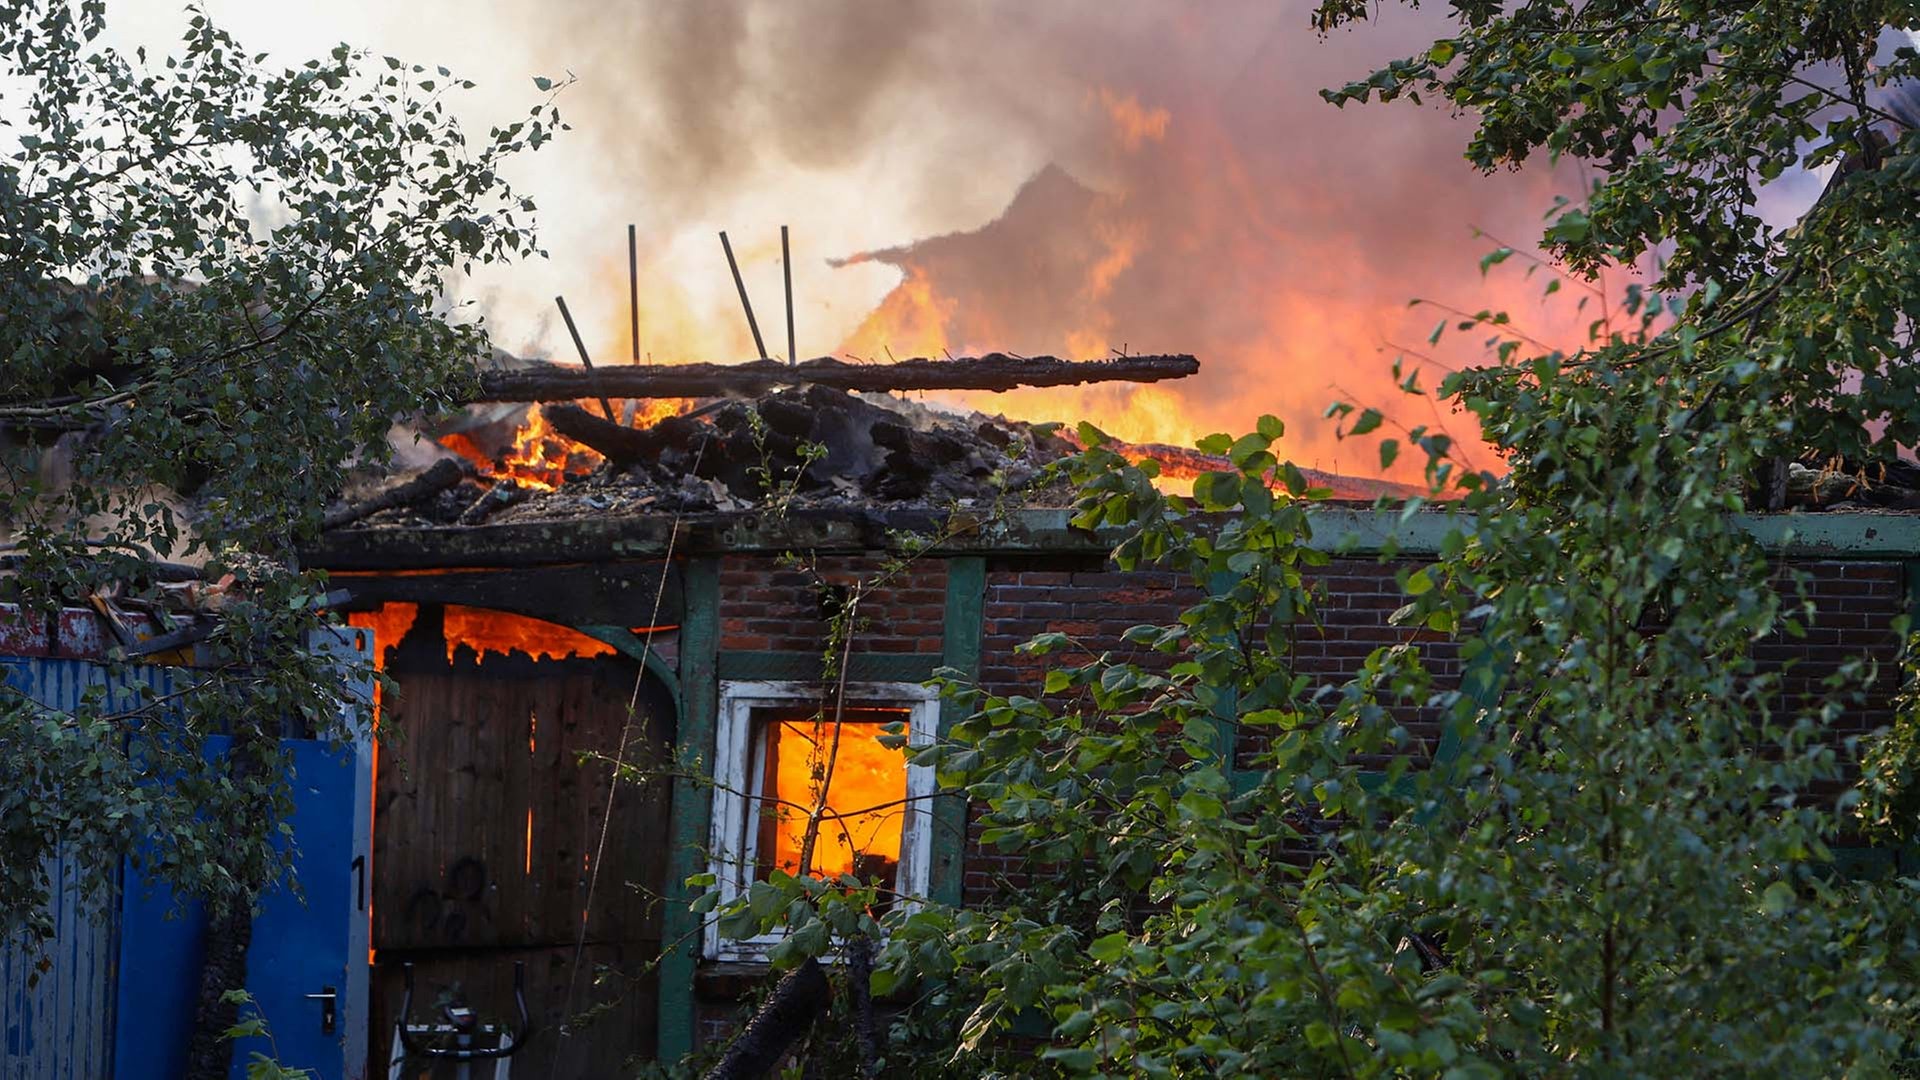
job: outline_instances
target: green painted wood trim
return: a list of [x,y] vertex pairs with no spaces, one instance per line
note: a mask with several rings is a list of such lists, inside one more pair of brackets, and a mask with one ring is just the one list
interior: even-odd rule
[[1907,559],[1903,564],[1905,590],[1906,610],[1911,622],[1910,630],[1920,630],[1920,558]]
[[656,651],[648,647],[645,639],[625,627],[606,625],[583,625],[574,627],[581,633],[612,646],[627,657],[642,661],[646,671],[661,680],[678,704],[680,700],[679,672]]
[[[964,678],[973,679],[978,675],[982,651],[986,578],[985,559],[978,556],[961,556],[948,559],[941,666],[959,671]],[[936,902],[956,907],[963,901],[964,855],[966,843],[966,802],[960,797],[942,797],[934,801],[929,896]],[[940,702],[937,737],[944,739],[949,731],[967,717],[965,708],[949,698]]]
[[[690,779],[674,778],[669,819],[670,842],[665,885],[666,900],[658,990],[658,1058],[673,1063],[692,1051],[695,1045],[694,975],[702,940],[701,921],[689,908],[694,893],[683,884],[688,877],[704,871],[711,814],[710,792]],[[676,755],[681,765],[711,770],[718,708],[719,571],[717,558],[692,558],[685,565],[686,616],[681,630],[678,681],[682,706]]]
[[[719,679],[735,680],[818,681],[822,674],[824,657],[821,653],[802,651],[751,651],[731,650],[718,653],[717,662]],[[850,682],[924,682],[942,665],[941,657],[930,654],[885,653],[855,653],[848,662],[847,677]]]
[[1861,513],[1795,513],[1771,515],[1736,515],[1731,519],[1772,554],[1801,558],[1864,559],[1920,558],[1920,515]]
[[[1239,723],[1240,694],[1237,687],[1229,686],[1219,693],[1211,713],[1214,720],[1213,749],[1231,791],[1244,791],[1236,763]],[[1208,584],[1209,593],[1216,597],[1231,593],[1241,576],[1228,570],[1211,575]]]
[[[1125,537],[1124,530],[1074,528],[1067,509],[1029,508],[999,518],[974,520],[975,528],[947,529],[949,514],[924,510],[806,510],[778,516],[752,512],[593,518],[578,520],[412,529],[343,529],[328,533],[302,554],[307,564],[338,570],[387,570],[414,567],[529,567],[606,559],[662,557],[670,549],[684,553],[816,551],[822,553],[897,550],[901,532],[927,536],[952,532],[939,550],[948,555],[1104,554]],[[1803,558],[1920,558],[1920,515],[1883,513],[1794,513],[1730,515],[1729,524],[1748,532],[1774,555]],[[1316,549],[1359,555],[1390,549],[1410,557],[1433,556],[1457,521],[1447,512],[1426,509],[1412,513],[1350,506],[1324,506],[1310,511]]]

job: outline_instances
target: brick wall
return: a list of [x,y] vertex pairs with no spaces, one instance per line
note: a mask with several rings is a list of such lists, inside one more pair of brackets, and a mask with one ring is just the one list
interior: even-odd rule
[[1879,662],[1879,676],[1866,690],[1864,700],[1847,712],[1834,729],[1839,736],[1863,734],[1889,723],[1892,713],[1891,699],[1898,686],[1898,642],[1888,630],[1889,623],[1906,610],[1904,572],[1900,562],[1796,562],[1792,567],[1805,576],[1807,594],[1817,609],[1802,638],[1778,637],[1756,645],[1756,655],[1764,665],[1784,667],[1783,686],[1790,699],[1821,692],[1823,679],[1850,658],[1866,656]]
[[[844,588],[875,577],[885,561],[875,556],[824,556],[814,568],[818,574],[783,564],[771,554],[735,554],[722,558],[719,584],[720,646],[721,650],[821,652],[830,630],[823,612],[819,582]],[[941,653],[946,583],[946,561],[924,557],[868,595],[859,609],[866,625],[853,644],[853,652],[937,654]]]
[[[1089,558],[1074,556],[990,561],[986,584],[980,681],[989,692],[1038,694],[1045,669],[1060,657],[1020,657],[1014,648],[1040,632],[1063,631],[1097,650],[1144,662],[1164,657],[1119,641],[1126,628],[1143,623],[1170,623],[1201,594],[1173,574],[1151,571],[1124,573]],[[1880,661],[1881,677],[1835,729],[1836,738],[1872,730],[1890,719],[1898,646],[1886,626],[1907,607],[1903,568],[1899,562],[1796,562],[1818,611],[1803,639],[1776,638],[1755,646],[1762,663],[1786,666],[1785,689],[1790,696],[1817,691],[1824,676],[1849,657],[1866,655]],[[1395,580],[1396,570],[1418,563],[1383,564],[1371,557],[1338,558],[1314,572],[1321,627],[1302,629],[1296,651],[1302,669],[1331,684],[1351,678],[1372,650],[1384,645],[1418,642],[1427,665],[1443,684],[1460,676],[1458,647],[1436,635],[1390,626],[1387,618],[1406,600]],[[766,555],[726,556],[720,571],[723,650],[816,650],[826,634],[811,577]],[[864,607],[870,624],[855,650],[931,654],[940,653],[947,566],[930,557],[873,595]],[[1026,871],[1019,860],[982,847],[971,812],[962,897],[970,904],[1020,884]],[[721,1039],[736,1026],[742,986],[711,973],[698,995],[701,1041]],[[837,557],[819,567],[827,581],[845,584],[873,574],[880,561],[869,557]],[[1410,711],[1401,719],[1417,738],[1432,746],[1439,734],[1436,721]],[[1247,765],[1259,747],[1244,736],[1236,756]]]
[[[995,694],[1038,694],[1046,667],[1060,658],[1016,656],[1015,646],[1041,632],[1058,631],[1084,640],[1093,651],[1112,649],[1117,658],[1143,661],[1155,654],[1120,642],[1120,634],[1140,623],[1172,623],[1200,594],[1168,572],[1122,573],[1107,567],[1030,569],[1011,563],[990,566],[987,582],[981,683]],[[1820,691],[1823,679],[1849,658],[1866,655],[1880,662],[1880,676],[1834,731],[1836,739],[1873,730],[1890,721],[1898,644],[1886,627],[1906,606],[1903,567],[1899,562],[1819,561],[1793,564],[1807,578],[1808,594],[1818,609],[1803,639],[1778,638],[1757,645],[1756,654],[1763,664],[1785,666],[1784,689],[1791,698]],[[1389,615],[1407,600],[1396,583],[1395,570],[1417,563],[1384,564],[1372,558],[1337,558],[1311,578],[1319,588],[1320,628],[1303,628],[1296,647],[1301,670],[1335,685],[1353,676],[1373,649],[1386,645],[1414,642],[1442,687],[1460,677],[1458,647],[1444,637],[1388,625]],[[971,813],[964,893],[970,902],[1021,880],[1020,860],[982,849]],[[1438,744],[1439,719],[1408,708],[1400,721],[1427,747]],[[1259,751],[1258,736],[1243,735],[1235,757],[1245,767]]]
[[[1172,623],[1200,594],[1164,571],[1125,573],[1107,568],[1029,570],[1015,564],[990,567],[987,583],[981,683],[996,694],[1036,693],[1047,666],[1059,658],[1017,656],[1014,647],[1041,632],[1064,632],[1124,659],[1142,660],[1154,654],[1119,642],[1122,631],[1140,623]],[[1884,670],[1861,707],[1848,714],[1844,733],[1874,730],[1889,720],[1896,681],[1889,674],[1899,650],[1887,627],[1906,607],[1903,568],[1899,562],[1809,561],[1792,564],[1807,579],[1808,595],[1818,609],[1803,638],[1778,637],[1755,647],[1762,664],[1786,666],[1785,686],[1792,695],[1818,691],[1823,678],[1850,657],[1866,655],[1878,660]],[[1460,677],[1458,646],[1441,636],[1388,625],[1389,615],[1407,601],[1396,582],[1396,570],[1419,563],[1382,563],[1370,558],[1338,558],[1309,576],[1318,590],[1319,627],[1303,627],[1296,645],[1300,669],[1327,682],[1351,678],[1374,648],[1410,642],[1420,645],[1426,666],[1444,683]],[[1415,727],[1416,736],[1437,736],[1437,729]]]

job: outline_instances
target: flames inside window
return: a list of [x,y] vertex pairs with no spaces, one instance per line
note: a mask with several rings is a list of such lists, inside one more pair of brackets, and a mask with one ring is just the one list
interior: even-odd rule
[[753,715],[751,776],[754,786],[747,841],[755,878],[763,878],[772,867],[798,874],[808,817],[825,779],[827,816],[822,820],[813,851],[811,873],[828,877],[845,873],[894,887],[907,815],[907,758],[900,749],[881,743],[889,725],[906,724],[908,710],[870,707],[845,709],[840,717],[838,747],[834,748],[834,718],[809,707],[755,708]]

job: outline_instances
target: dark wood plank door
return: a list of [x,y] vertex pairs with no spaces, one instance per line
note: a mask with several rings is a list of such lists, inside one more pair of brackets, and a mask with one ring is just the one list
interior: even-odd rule
[[[406,960],[415,964],[414,1021],[438,1021],[437,1000],[459,995],[490,1020],[511,1017],[514,961],[526,963],[527,1002],[538,1031],[512,1063],[515,1076],[614,1075],[626,1061],[654,1055],[657,984],[650,971],[659,951],[669,783],[611,784],[613,759],[626,732],[625,760],[644,766],[670,760],[673,700],[656,679],[639,680],[639,665],[624,656],[540,660],[461,648],[448,658],[437,607],[422,604],[419,617],[387,665],[400,693],[383,708],[391,733],[382,743],[376,778],[372,877],[376,1075],[384,1076]],[[571,999],[572,1016],[595,1015],[562,1035]],[[446,1066],[409,1075],[452,1075]]]

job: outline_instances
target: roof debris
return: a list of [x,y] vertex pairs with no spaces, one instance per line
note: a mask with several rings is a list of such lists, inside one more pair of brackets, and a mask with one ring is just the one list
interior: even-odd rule
[[[933,408],[892,395],[850,393],[817,384],[779,389],[762,396],[684,403],[690,410],[640,427],[613,422],[573,403],[540,405],[546,429],[569,444],[553,456],[568,468],[522,482],[503,466],[516,431],[527,430],[528,411],[479,406],[439,432],[440,442],[456,446],[469,461],[496,462],[443,487],[406,480],[356,495],[349,505],[371,508],[352,517],[358,527],[467,526],[679,513],[743,512],[778,504],[814,509],[983,507],[997,502],[1025,506],[1066,506],[1073,496],[1065,481],[1044,479],[1045,466],[1079,451],[1080,445],[1056,426]],[[1223,459],[1173,447],[1118,443],[1114,449],[1134,460],[1151,457],[1168,463],[1167,474],[1181,479],[1230,465]],[[1336,499],[1359,500],[1414,493],[1401,485],[1303,470],[1313,485],[1331,488]],[[393,500],[402,491],[414,497],[404,504]]]

